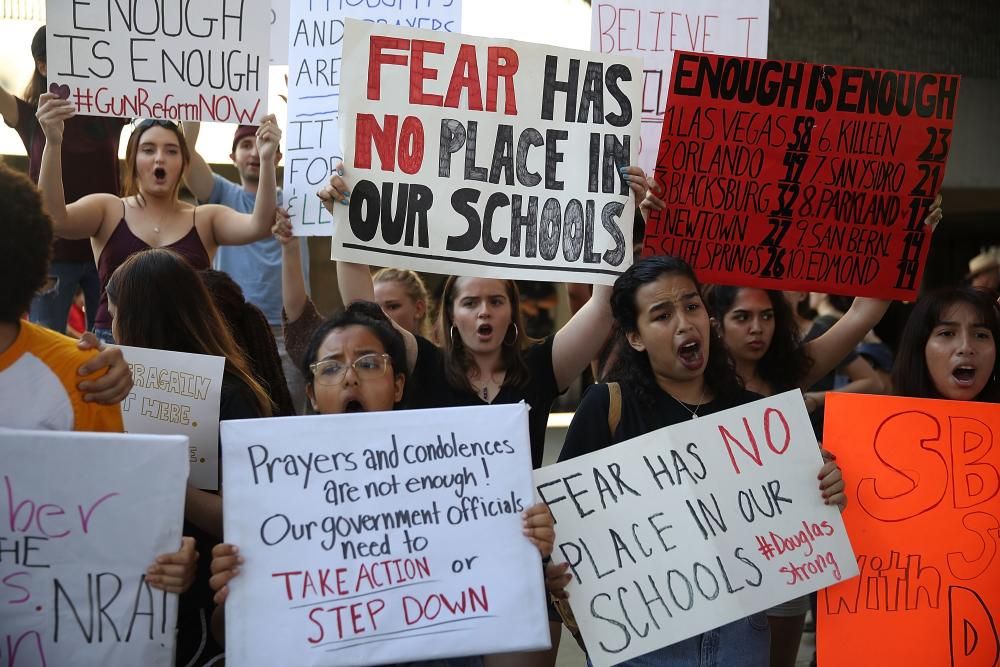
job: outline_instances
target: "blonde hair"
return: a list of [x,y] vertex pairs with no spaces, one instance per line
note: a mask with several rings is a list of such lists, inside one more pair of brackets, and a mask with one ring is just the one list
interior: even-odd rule
[[423,301],[426,307],[424,316],[418,325],[420,335],[427,335],[427,313],[430,309],[430,302],[425,284],[420,276],[415,271],[392,268],[382,268],[373,275],[373,283],[398,283],[404,291],[414,302]]

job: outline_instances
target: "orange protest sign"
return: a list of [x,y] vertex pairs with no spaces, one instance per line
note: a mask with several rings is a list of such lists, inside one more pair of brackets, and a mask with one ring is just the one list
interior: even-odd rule
[[995,404],[869,396],[832,393],[827,395],[824,445],[836,454],[848,487],[849,505],[843,516],[857,559],[860,575],[820,592],[817,640],[821,665],[933,665],[973,667],[998,665],[1000,642],[995,616],[1000,615],[1000,561],[996,558],[1000,541],[1000,411]]

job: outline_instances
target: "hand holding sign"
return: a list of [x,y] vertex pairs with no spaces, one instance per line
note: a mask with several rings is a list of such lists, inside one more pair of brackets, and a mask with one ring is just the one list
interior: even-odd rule
[[55,146],[61,146],[63,138],[65,121],[74,116],[76,111],[72,103],[51,92],[45,92],[39,98],[39,104],[35,115],[45,136],[46,143]]
[[276,159],[280,148],[281,131],[277,124],[275,116],[272,113],[264,117],[256,133],[256,146],[261,161],[272,165]]

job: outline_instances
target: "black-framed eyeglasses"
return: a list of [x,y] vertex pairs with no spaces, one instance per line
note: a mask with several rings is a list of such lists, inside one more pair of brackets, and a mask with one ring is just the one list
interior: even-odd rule
[[377,353],[362,355],[350,363],[335,359],[328,359],[315,362],[309,366],[313,374],[315,383],[324,386],[338,385],[344,381],[348,368],[353,368],[359,380],[375,379],[384,376],[391,363],[391,356],[387,353],[375,354]]

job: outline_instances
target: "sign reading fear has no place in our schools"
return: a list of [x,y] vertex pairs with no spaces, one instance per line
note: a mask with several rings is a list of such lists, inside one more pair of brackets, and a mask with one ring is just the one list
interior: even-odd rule
[[159,555],[180,549],[187,465],[184,437],[4,430],[0,428],[0,664],[11,667],[42,665],[139,665],[161,667],[173,665],[178,596],[152,588],[144,576]]
[[48,0],[46,16],[47,78],[51,91],[74,102],[77,113],[88,115],[249,124],[257,124],[267,111],[271,0],[244,0],[237,2],[122,2],[115,0],[74,1]]
[[219,428],[222,382],[226,358],[213,356],[126,346],[120,346],[133,376],[133,388],[121,405],[125,430],[130,433],[137,433],[187,436],[189,441],[188,456],[190,467],[190,483],[198,489],[215,490],[219,489]]
[[595,0],[592,4],[591,49],[603,53],[616,53],[643,58],[641,113],[642,120],[638,164],[649,174],[653,173],[663,122],[675,51],[723,54],[761,58],[767,57],[768,25],[768,0]]
[[360,84],[342,90],[340,104],[349,197],[334,207],[333,254],[334,259],[462,275],[559,281],[610,283],[630,265],[635,203],[618,169],[635,163],[640,117],[632,102],[638,99],[642,63],[637,59],[516,42],[347,21],[344,42],[344,73]]
[[996,665],[1000,657],[1000,568],[996,562],[1000,548],[1000,411],[995,404],[831,393],[827,399],[824,441],[850,444],[836,449],[851,501],[843,516],[856,550],[859,577],[825,589],[819,595],[817,645],[821,665],[951,665],[962,667]]
[[[318,3],[307,0],[284,0],[286,16],[284,21],[289,84],[288,121],[285,137],[284,191],[294,233],[299,236],[330,236],[332,232],[332,217],[316,196],[317,191],[325,187],[343,157],[340,135],[340,115],[342,95],[354,88],[363,89],[364,75],[346,72],[342,63],[346,19],[357,19],[385,26],[408,26],[446,32],[457,32],[461,29],[461,0],[421,0],[417,2],[374,2],[351,0]],[[342,91],[341,80],[352,83]]]
[[[670,426],[534,472],[535,490],[554,514],[556,533],[553,561],[570,563],[569,599],[594,667],[610,667],[856,575],[857,570],[850,543],[837,508],[823,504],[817,474],[824,463],[798,390]],[[767,627],[763,615],[746,621]]]
[[942,183],[950,147],[959,87],[959,76],[686,53],[676,53],[655,175],[666,210],[651,213],[643,254],[673,254],[688,260],[703,282],[911,300],[917,293],[932,234],[923,222]]
[[522,534],[521,513],[534,503],[526,404],[229,421],[222,423],[225,539],[238,546],[245,562],[230,586],[226,623],[228,660],[245,667],[285,664],[322,667],[382,664],[547,648],[550,644],[539,550]]

